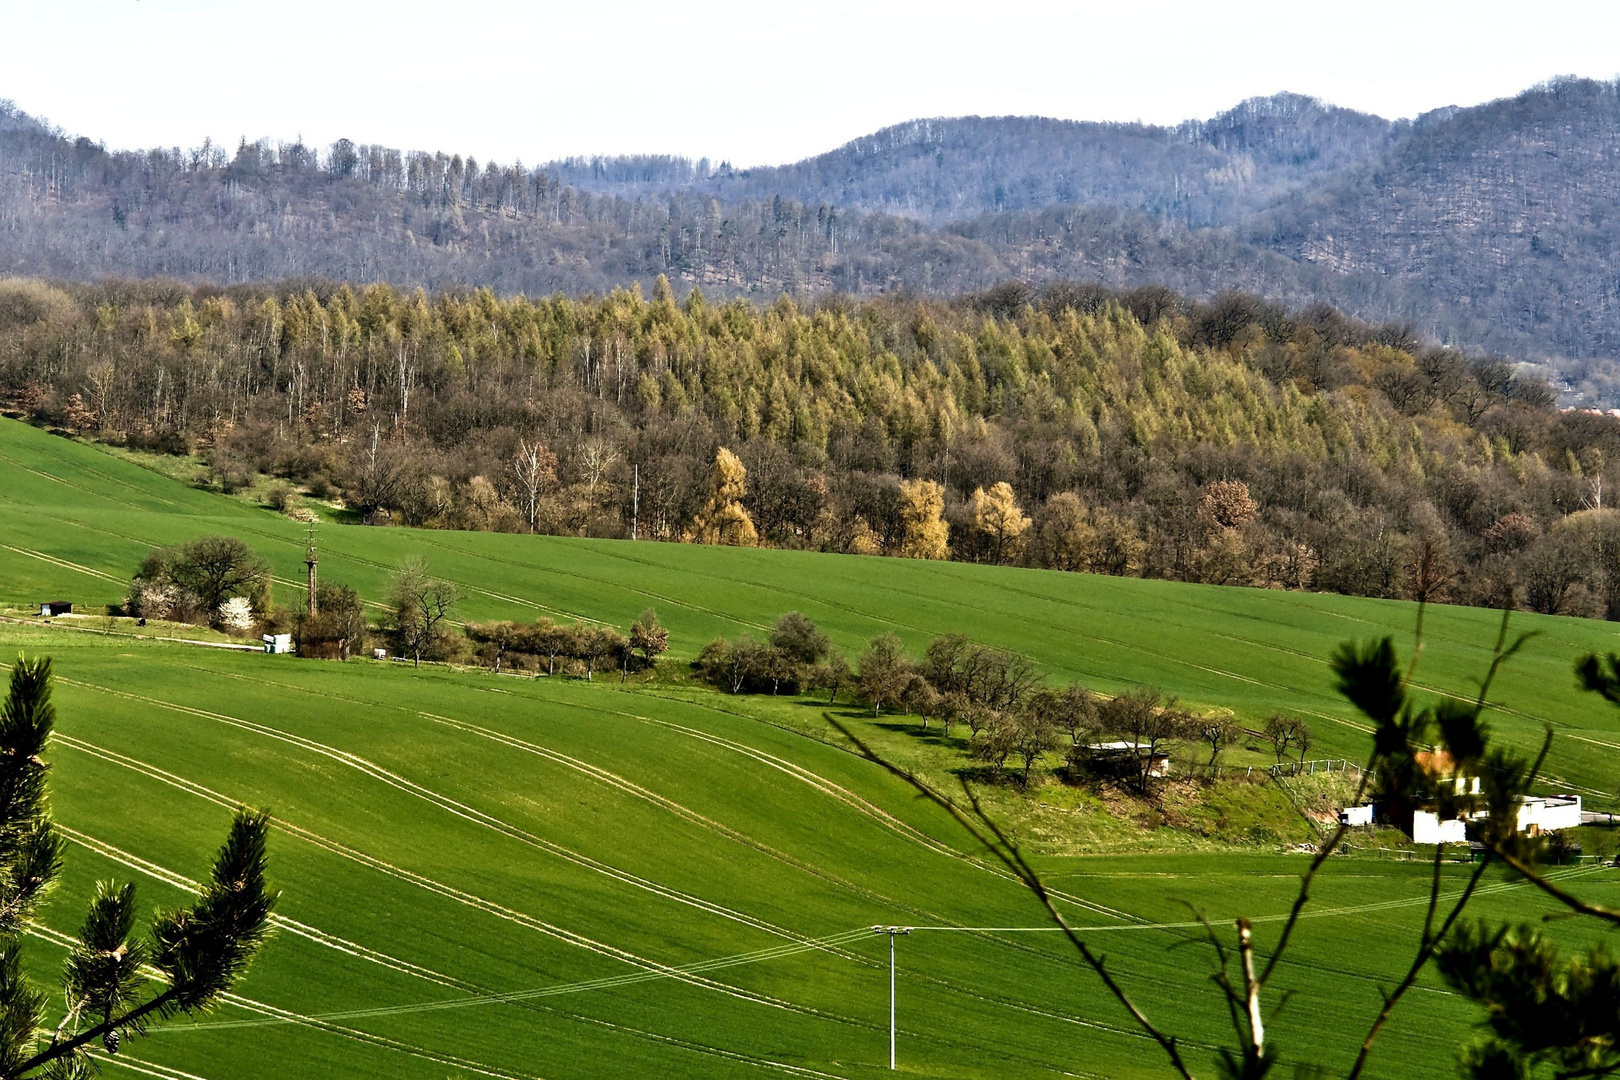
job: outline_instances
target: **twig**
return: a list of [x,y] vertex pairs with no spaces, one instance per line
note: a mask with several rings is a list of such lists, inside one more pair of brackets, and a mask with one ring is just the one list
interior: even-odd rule
[[1620,911],[1597,905],[1579,898],[1541,875],[1531,866],[1499,845],[1492,845],[1491,851],[1506,864],[1534,885],[1576,913],[1592,916],[1611,923],[1620,924]]
[[1247,918],[1238,918],[1237,925],[1239,936],[1239,950],[1244,981],[1247,1016],[1249,1031],[1248,1052],[1257,1063],[1264,1057],[1264,1030],[1260,999],[1261,985],[1256,979],[1253,954],[1252,927]]
[[1363,1042],[1354,1065],[1346,1080],[1357,1080],[1383,1027],[1399,1002],[1415,982],[1418,976],[1432,957],[1439,942],[1445,938],[1468,902],[1490,861],[1488,853],[1475,870],[1457,902],[1452,908],[1437,933],[1430,937],[1426,928],[1425,935],[1427,939],[1422,943],[1405,976],[1392,992],[1386,996],[1384,1004],[1371,1026]]
[[954,801],[946,798],[913,774],[891,763],[876,753],[843,724],[827,712],[823,717],[853,744],[861,756],[886,770],[942,809],[992,854],[1040,900],[1050,918],[1139,1027],[1159,1045],[1183,1080],[1194,1079],[1178,1048],[1176,1039],[1163,1033],[1142,1011],[1113,977],[1103,962],[1076,933],[1059,912],[1039,875],[1026,861],[1018,848],[989,816],[964,780],[963,787],[973,811],[971,819]]

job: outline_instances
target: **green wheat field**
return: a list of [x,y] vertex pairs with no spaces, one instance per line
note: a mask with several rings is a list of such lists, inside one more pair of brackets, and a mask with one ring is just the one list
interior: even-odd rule
[[[47,653],[57,660],[59,727],[51,755],[54,814],[70,843],[66,871],[32,945],[31,969],[48,978],[98,878],[137,880],[150,908],[182,902],[241,803],[275,812],[270,869],[283,893],[276,932],[227,1006],[202,1020],[172,1022],[129,1044],[114,1071],[168,1077],[861,1077],[888,1071],[888,945],[872,924],[917,926],[898,946],[898,1066],[903,1074],[940,1077],[1167,1076],[1163,1057],[1043,922],[1041,908],[939,812],[833,738],[818,705],[731,697],[694,686],[508,677],[436,667],[303,661],[100,632],[92,618],[76,629],[0,622],[0,656]],[[805,611],[846,651],[891,627],[915,650],[935,634],[956,631],[1033,656],[1050,675],[1108,690],[1149,683],[1200,707],[1227,707],[1252,726],[1279,709],[1311,718],[1318,757],[1364,757],[1365,733],[1332,690],[1325,659],[1340,641],[1392,634],[1408,650],[1416,609],[1408,604],[977,566],[814,554],[322,524],[321,573],[380,601],[390,570],[414,554],[466,592],[458,619],[558,617],[624,624],[651,605],[670,628],[676,670],[713,636],[763,630],[784,610]],[[274,563],[281,602],[297,601],[305,528],[241,501],[193,489],[88,446],[0,420],[0,606],[66,599],[91,607],[117,603],[148,549],[210,532],[239,536]],[[1229,1030],[1195,912],[1226,929],[1239,914],[1256,919],[1261,950],[1273,940],[1306,859],[1274,845],[1161,842],[1146,834],[1093,855],[1031,847],[1064,908],[1142,1005],[1207,1073]],[[1351,855],[1331,862],[1276,987],[1294,995],[1270,1034],[1283,1062],[1349,1063],[1386,986],[1402,974],[1424,914],[1429,867]],[[1494,688],[1491,721],[1502,738],[1532,748],[1552,725],[1547,785],[1608,809],[1620,787],[1620,713],[1575,690],[1570,664],[1578,652],[1620,650],[1609,624],[1520,615],[1513,628],[1537,633]],[[1373,1076],[1442,1077],[1480,1015],[1426,976],[1378,1045]],[[1498,629],[1492,612],[1429,608],[1417,684],[1433,692],[1473,696]],[[1532,920],[1552,909],[1529,888],[1499,876],[1485,886],[1478,914]],[[936,753],[897,723],[874,721],[841,704],[831,712],[898,756]],[[1584,866],[1555,872],[1595,901],[1620,902],[1613,872]],[[1590,931],[1566,923],[1559,933],[1582,944]]]

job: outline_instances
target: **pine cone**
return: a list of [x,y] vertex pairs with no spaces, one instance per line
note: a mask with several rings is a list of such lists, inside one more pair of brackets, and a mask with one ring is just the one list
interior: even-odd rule
[[102,1038],[103,1045],[109,1055],[116,1054],[119,1049],[121,1041],[121,1033],[116,1029],[112,1029],[105,1033]]

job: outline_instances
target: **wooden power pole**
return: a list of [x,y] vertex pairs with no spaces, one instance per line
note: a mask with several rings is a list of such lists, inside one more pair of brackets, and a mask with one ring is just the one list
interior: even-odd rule
[[306,555],[305,564],[307,568],[307,615],[312,618],[317,615],[317,564],[316,525],[311,523],[306,532]]

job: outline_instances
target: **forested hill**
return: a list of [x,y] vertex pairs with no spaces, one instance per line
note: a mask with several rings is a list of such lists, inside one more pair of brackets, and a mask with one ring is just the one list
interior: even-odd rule
[[1036,210],[1057,204],[1087,204],[1145,213],[1176,224],[1194,227],[1228,225],[1310,180],[1362,161],[1389,145],[1409,127],[1293,94],[1247,101],[1211,120],[1168,128],[1137,124],[1086,123],[1035,117],[960,118],[911,121],[857,139],[830,153],[787,166],[720,174],[709,180],[709,190],[767,199],[775,195],[949,222],[995,212]]
[[666,274],[678,290],[700,285],[710,296],[896,292],[951,296],[1010,281],[1094,280],[1116,288],[1158,283],[1200,298],[1238,287],[1296,306],[1320,299],[1375,321],[1406,320],[1425,338],[1542,361],[1594,400],[1620,398],[1610,364],[1620,346],[1620,276],[1614,263],[1615,142],[1620,104],[1615,85],[1563,79],[1487,105],[1393,122],[1290,94],[1250,101],[1208,120],[1167,127],[1016,118],[921,120],[887,129],[797,164],[753,170],[660,156],[561,161],[534,168],[340,141],[323,149],[290,142],[110,153],[10,109],[0,109],[0,273],[49,277],[160,276],[228,284],[312,275],[436,288],[482,284],[504,293],[597,292]]
[[272,507],[297,511],[306,495],[375,523],[777,546],[916,558],[949,558],[1217,583],[1491,604],[1620,619],[1620,512],[1611,507],[1620,474],[1620,419],[1554,408],[1550,389],[1505,364],[1419,345],[1401,325],[1366,326],[1321,306],[1293,313],[1232,294],[1205,305],[1150,287],[1114,294],[1095,286],[1001,287],[971,300],[708,301],[697,289],[680,299],[660,280],[649,298],[627,289],[596,299],[502,299],[491,292],[401,293],[388,286],[184,288],[160,281],[55,287],[0,281],[0,408],[114,443],[203,458],[159,466],[229,493],[253,490]]

